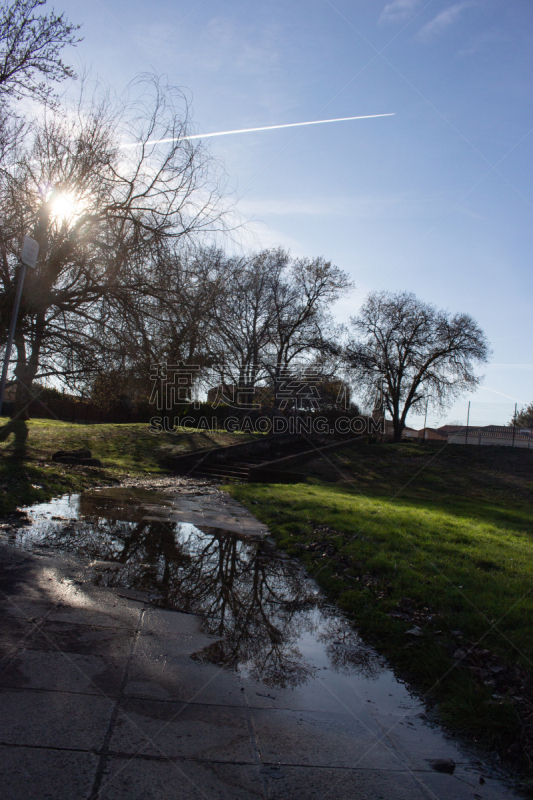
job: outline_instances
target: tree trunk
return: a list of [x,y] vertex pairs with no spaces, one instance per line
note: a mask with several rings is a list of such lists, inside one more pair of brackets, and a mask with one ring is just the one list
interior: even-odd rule
[[29,415],[26,408],[29,401],[29,394],[27,389],[28,371],[28,367],[26,353],[26,346],[24,338],[20,330],[16,330],[14,340],[17,353],[17,363],[14,371],[15,385],[15,399],[12,417],[14,419],[29,420]]
[[394,436],[393,441],[396,443],[401,442],[402,434],[405,426],[401,419],[395,417],[393,420]]
[[30,418],[28,407],[32,399],[32,395],[31,388],[35,372],[30,365],[24,364],[18,364],[15,371],[16,389],[15,402],[13,414],[13,418],[24,420],[29,420]]
[[13,416],[19,419],[30,420],[28,407],[33,397],[32,386],[38,371],[39,359],[45,328],[44,313],[38,313],[36,321],[34,339],[29,359],[27,357],[26,346],[23,334],[20,330],[16,332],[15,339],[17,351],[17,365],[15,369],[16,389],[16,395]]

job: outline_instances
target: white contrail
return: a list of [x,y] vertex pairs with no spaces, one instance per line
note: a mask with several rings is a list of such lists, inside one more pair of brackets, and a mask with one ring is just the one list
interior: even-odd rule
[[483,389],[497,395],[508,398],[518,403],[523,403],[527,405],[527,401],[518,399],[518,398],[504,394],[502,393],[485,386],[480,386],[479,389]]
[[260,127],[202,134],[190,135],[179,137],[148,141],[147,143],[141,142],[123,144],[122,147],[125,148],[140,146],[144,144],[149,145],[166,143],[170,143],[176,141],[209,138],[226,135],[269,130],[321,124],[344,121],[374,118],[378,117],[393,116],[395,112],[391,113],[359,116],[344,118],[321,120]]

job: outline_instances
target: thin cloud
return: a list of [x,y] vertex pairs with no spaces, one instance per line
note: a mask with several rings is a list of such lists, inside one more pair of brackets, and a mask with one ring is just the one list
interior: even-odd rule
[[500,368],[509,368],[518,369],[533,370],[533,364],[529,363],[491,363],[490,366]]
[[499,31],[495,30],[487,30],[479,33],[472,37],[467,45],[458,51],[456,55],[460,58],[468,57],[473,55],[477,55],[480,51],[487,49],[495,44],[506,41],[506,37]]
[[399,23],[409,18],[420,4],[421,0],[394,0],[385,6],[380,16],[379,21],[382,23]]
[[465,9],[473,4],[470,2],[457,3],[441,12],[436,17],[421,28],[417,35],[418,40],[426,42],[440,35],[456,21]]
[[279,215],[284,216],[291,215],[314,216],[318,217],[331,216],[355,217],[361,219],[380,219],[386,214],[388,219],[393,214],[404,214],[406,207],[410,208],[416,203],[416,199],[405,193],[395,195],[365,195],[346,197],[305,198],[299,197],[282,199],[278,198],[258,198],[240,203],[239,208],[245,214],[255,217],[265,215]]

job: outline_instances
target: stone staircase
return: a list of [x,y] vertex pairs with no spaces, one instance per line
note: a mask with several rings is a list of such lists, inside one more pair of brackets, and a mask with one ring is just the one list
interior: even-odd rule
[[[249,448],[247,452],[231,452],[231,448],[223,454],[213,451],[206,455],[205,459],[196,464],[189,473],[191,476],[208,478],[215,480],[248,482],[255,480],[254,474],[259,468],[267,469],[271,463],[287,457],[303,455],[308,451],[311,456],[315,450],[310,448],[310,443],[298,435],[288,441],[275,442],[275,436],[269,443],[269,447],[265,448],[263,443],[256,448]],[[283,475],[286,481],[290,482],[292,476],[294,480],[301,480],[302,476],[298,473],[288,473],[284,472]]]

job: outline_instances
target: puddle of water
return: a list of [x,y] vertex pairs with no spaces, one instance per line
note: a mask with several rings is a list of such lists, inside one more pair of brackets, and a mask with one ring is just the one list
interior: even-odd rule
[[[156,605],[203,616],[203,631],[221,638],[195,656],[199,660],[226,666],[273,687],[287,688],[304,685],[320,670],[331,669],[340,674],[356,673],[366,678],[376,678],[384,669],[383,662],[376,653],[364,645],[348,622],[326,602],[315,584],[296,562],[284,556],[269,538],[241,535],[215,527],[206,527],[170,519],[172,509],[186,515],[187,508],[196,519],[200,508],[207,508],[211,515],[216,507],[216,496],[177,496],[162,492],[111,488],[62,497],[25,509],[32,522],[31,526],[12,529],[8,538],[14,544],[30,549],[37,548],[69,553],[91,561],[95,584],[147,592]],[[232,514],[246,515],[242,507],[229,505]]]

